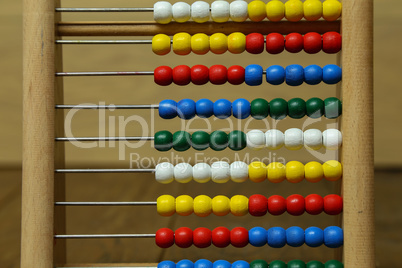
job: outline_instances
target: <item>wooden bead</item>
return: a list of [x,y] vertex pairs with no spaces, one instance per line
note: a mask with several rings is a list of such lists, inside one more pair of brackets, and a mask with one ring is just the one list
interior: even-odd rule
[[320,66],[316,65],[309,65],[304,68],[304,82],[310,85],[316,85],[322,82],[323,78],[323,70]]
[[[212,101],[208,99],[201,99],[196,102],[196,112],[198,117],[203,118],[208,118],[212,116],[214,111],[213,110],[214,105]],[[208,77],[209,75],[209,69],[208,71]]]
[[322,16],[322,4],[320,0],[307,0],[303,3],[304,13],[304,18],[309,21],[315,21],[321,18]]
[[308,129],[310,130],[306,130],[303,135],[305,149],[306,148],[310,150],[318,150],[322,147],[323,143],[322,138],[322,133],[320,130],[316,129]]
[[209,148],[210,136],[207,132],[203,131],[195,131],[191,136],[192,147],[197,150],[204,150],[208,148]]
[[250,268],[267,268],[269,267],[267,262],[264,260],[255,260],[250,263]]
[[246,163],[239,161],[235,161],[237,162],[233,162],[230,166],[230,172],[231,180],[238,183],[246,181],[248,178],[248,166]]
[[182,248],[186,248],[190,247],[193,243],[193,232],[190,228],[186,227],[181,227],[175,230],[174,237],[175,243],[178,247]]
[[162,248],[167,248],[171,247],[174,243],[174,233],[171,229],[167,228],[161,228],[156,232],[155,241],[158,246]]
[[163,261],[159,263],[158,264],[157,268],[176,268],[176,264],[172,261]]
[[288,267],[289,268],[306,268],[306,264],[301,260],[293,260],[289,261],[287,265]]
[[337,20],[340,16],[342,11],[342,5],[339,1],[335,0],[325,0],[323,4],[323,18],[328,21],[333,21]]
[[324,209],[324,199],[319,195],[315,194],[311,194],[305,197],[305,211],[311,215],[317,215],[321,213]]
[[[266,51],[271,54],[277,54],[282,53],[285,47],[285,37],[278,33],[270,33],[272,34],[268,34],[266,38]],[[271,1],[270,3],[274,2],[275,1]]]
[[287,202],[285,198],[281,196],[277,195],[273,195],[268,198],[268,212],[272,215],[278,216],[279,215],[283,214],[287,209]]
[[186,163],[178,163],[174,168],[174,176],[176,181],[180,183],[189,183],[193,178],[192,166],[190,164]]
[[250,86],[257,86],[262,84],[263,76],[263,70],[262,66],[254,64],[250,65],[248,65],[245,69],[245,83]]
[[291,161],[286,164],[286,178],[289,182],[294,183],[298,183],[304,180],[304,174],[305,176],[304,170],[304,166],[301,162],[297,161]]
[[267,230],[267,242],[270,247],[277,248],[281,248],[285,246],[286,244],[286,232],[284,228],[280,227],[273,227]]
[[247,141],[246,134],[243,132],[238,130],[234,130],[228,134],[228,147],[232,150],[234,151],[238,151],[244,149],[247,145]]
[[218,216],[223,216],[227,215],[230,211],[230,199],[227,197],[222,195],[218,195],[212,199],[212,213]]
[[191,17],[194,22],[200,23],[204,23],[210,20],[210,4],[204,1],[195,1],[191,6]]
[[209,229],[202,227],[198,227],[200,228],[196,228],[193,232],[193,243],[196,247],[201,248],[205,248],[210,246],[212,241],[212,233]]
[[[321,51],[321,50],[323,46],[322,38],[320,34],[313,32],[311,32],[304,35],[304,42],[303,47],[305,52],[309,54],[315,54]],[[320,3],[322,3],[318,0],[314,0],[316,1]]]
[[332,248],[337,248],[343,245],[343,240],[344,240],[342,227],[341,228],[337,226],[330,226],[324,229],[324,243],[327,247]]
[[285,69],[285,80],[287,85],[293,86],[297,86],[301,85],[304,81],[304,69],[301,65],[295,64],[294,64],[287,66]]
[[234,101],[233,100],[232,107],[233,116],[238,119],[245,119],[249,117],[250,115],[250,103],[248,100],[244,99],[238,99]]
[[175,2],[177,3],[173,4],[172,9],[173,18],[176,22],[181,23],[187,22],[191,17],[191,8],[189,4],[182,2]]
[[248,3],[245,1],[232,1],[230,4],[230,18],[235,22],[243,22],[247,20],[248,16]]
[[229,67],[227,71],[227,78],[229,83],[233,85],[238,85],[242,84],[245,80],[245,70],[243,67],[236,65],[232,65],[234,66]]
[[230,200],[230,205],[231,213],[235,216],[243,216],[247,214],[248,214],[248,198],[242,195],[234,195]]
[[228,145],[228,136],[225,132],[221,131],[218,130],[211,133],[210,138],[210,148],[215,151],[220,151],[225,149]]
[[284,143],[286,148],[290,150],[298,150],[302,148],[303,146],[303,131],[299,129],[295,128],[291,128],[285,131],[285,139]]
[[155,168],[155,178],[157,182],[164,184],[168,184],[174,181],[174,167],[171,163],[165,162],[161,163],[159,163]]
[[173,36],[173,42],[172,47],[175,54],[180,55],[186,55],[190,54],[191,50],[191,38],[190,34],[186,33],[178,33]]
[[173,82],[177,85],[183,86],[188,85],[191,81],[191,70],[189,66],[184,65],[180,65],[173,68],[172,77],[173,75]]
[[297,119],[303,118],[306,114],[306,103],[303,99],[299,98],[293,98],[288,101],[288,115],[290,118]]
[[331,260],[325,263],[325,268],[344,268],[344,265],[339,261],[335,260]]
[[[246,51],[252,54],[259,54],[263,52],[264,50],[264,44],[265,42],[264,37],[262,34],[258,33],[251,33],[253,34],[248,34],[246,37]],[[170,44],[169,47],[170,49]]]
[[211,166],[205,163],[197,163],[197,164],[193,166],[193,180],[199,183],[205,183],[211,180]]
[[327,84],[335,84],[341,81],[342,79],[342,71],[341,67],[338,66],[333,64],[329,64],[323,67],[323,82]]
[[210,46],[209,38],[206,34],[200,33],[196,34],[191,37],[191,48],[192,52],[198,55],[203,55],[209,52]]
[[180,152],[188,150],[191,146],[191,136],[188,132],[182,131],[178,131],[173,134],[173,149]]
[[281,148],[284,144],[284,134],[280,131],[276,129],[273,129],[269,130],[265,133],[266,145],[267,148],[272,150],[276,150]]
[[269,104],[270,112],[269,112],[271,117],[276,120],[281,120],[285,118],[288,114],[288,104],[285,99],[279,98],[274,98]]
[[170,85],[173,81],[173,69],[167,66],[158,66],[154,71],[154,81],[157,85],[164,86]]
[[287,228],[286,231],[286,240],[288,245],[294,247],[299,247],[303,245],[305,241],[304,232],[304,231],[302,228],[295,226]]
[[157,198],[157,211],[159,215],[164,216],[172,216],[175,212],[176,207],[175,206],[175,199],[173,196],[169,195],[162,195]]
[[341,146],[342,142],[342,135],[340,131],[336,129],[328,129],[323,132],[323,144],[326,149],[331,150],[336,150]]
[[264,148],[266,144],[265,135],[265,133],[260,130],[254,129],[256,130],[251,130],[246,134],[247,138],[247,147],[252,149],[257,150]]
[[176,212],[178,215],[185,216],[191,215],[193,212],[193,198],[187,195],[181,195],[176,198]]
[[228,51],[234,54],[240,54],[244,52],[246,48],[246,37],[243,33],[238,32],[232,33],[228,36]]
[[248,202],[248,207],[250,215],[254,216],[258,216],[258,217],[266,215],[268,208],[268,201],[266,197],[262,195],[256,194],[251,196],[250,195]]
[[205,195],[200,195],[194,198],[194,214],[195,214],[200,217],[205,217],[211,214],[212,210],[212,202],[211,198]]
[[160,55],[165,55],[171,52],[171,41],[170,37],[164,34],[156,34],[152,39],[152,50],[155,54]]
[[173,146],[173,134],[168,131],[159,131],[154,134],[154,146],[156,150],[161,151],[166,151],[170,150]]
[[216,227],[212,232],[212,241],[213,245],[219,248],[223,248],[229,246],[230,244],[230,231],[228,228],[224,227]]
[[232,103],[229,101],[225,99],[220,99],[214,102],[214,116],[220,119],[225,119],[231,116],[232,114]]
[[305,210],[305,200],[303,196],[296,194],[292,195],[290,195],[286,200],[287,211],[290,215],[297,216],[304,214]]
[[319,118],[323,116],[325,112],[325,106],[324,101],[318,98],[312,98],[306,101],[306,114],[311,118]]
[[248,262],[241,260],[239,260],[232,263],[232,268],[250,268],[250,266]]
[[305,244],[311,247],[317,247],[321,246],[324,242],[324,234],[323,230],[317,227],[310,227],[305,230]]
[[285,48],[288,52],[293,53],[297,53],[303,50],[304,43],[304,39],[302,35],[298,33],[291,33],[287,35],[285,39]]
[[315,161],[311,161],[305,165],[305,179],[310,182],[314,183],[318,182],[322,180],[324,176],[324,173],[323,168],[321,164]]
[[221,65],[214,65],[210,67],[209,72],[209,78],[211,83],[215,85],[221,85],[226,83],[227,81],[227,69],[225,66]]
[[265,19],[267,15],[266,12],[266,5],[263,1],[257,0],[253,0],[255,1],[251,1],[248,5],[248,15],[250,20],[255,22],[259,22]]
[[266,10],[267,18],[271,21],[277,22],[281,20],[285,15],[285,6],[281,1],[277,0],[271,0],[273,1],[269,1],[266,6]]
[[303,18],[304,14],[303,7],[303,3],[299,0],[290,0],[285,3],[285,16],[287,20],[293,22],[297,22],[301,20]]
[[196,114],[196,103],[193,101],[195,100],[187,99],[182,99],[184,100],[180,100],[177,104],[177,113],[179,118],[187,120],[194,118]]
[[322,48],[325,53],[327,53],[331,54],[336,53],[340,51],[342,46],[342,38],[340,34],[336,32],[326,32],[322,37]]
[[254,100],[253,100],[250,105],[250,111],[251,115],[254,119],[261,120],[266,118],[269,114],[269,102],[264,99],[259,98]]
[[218,183],[225,183],[229,181],[230,179],[230,167],[229,163],[222,161],[216,161],[218,162],[214,162],[211,166],[211,178],[213,182]]
[[211,16],[213,21],[219,23],[223,23],[228,21],[230,16],[230,5],[228,2],[224,1],[214,1],[211,5]]
[[267,177],[269,181],[275,183],[279,183],[285,180],[286,178],[286,166],[281,163],[277,162],[271,162],[267,167]]
[[276,261],[272,261],[269,265],[269,268],[287,268],[287,264],[285,262],[278,260],[274,260]]
[[322,165],[325,179],[331,181],[335,181],[339,180],[342,176],[342,167],[341,163],[335,160],[329,160]]
[[181,260],[177,262],[176,267],[177,268],[192,268],[194,267],[194,263],[192,261],[185,259],[183,260]]
[[326,214],[331,215],[337,215],[341,213],[343,209],[343,200],[341,196],[333,194],[331,194],[324,197],[324,210]]
[[225,260],[217,260],[219,261],[215,261],[213,264],[213,268],[231,268],[231,263]]
[[328,98],[327,97],[324,101],[325,109],[325,117],[329,119],[334,119],[339,117],[342,113],[342,105],[341,101],[338,98],[332,97]]
[[249,179],[254,182],[261,182],[267,179],[267,168],[265,164],[261,162],[259,162],[255,161],[257,162],[252,162],[249,166]]
[[324,264],[318,261],[311,261],[307,263],[306,264],[306,268],[325,268]]
[[234,227],[230,232],[230,241],[232,246],[240,248],[241,247],[245,247],[249,242],[248,236],[248,232],[245,228],[241,227]]
[[214,53],[215,54],[221,54],[225,53],[228,49],[228,37],[225,35],[221,33],[215,33],[210,36],[210,51]]
[[173,17],[172,6],[173,5],[166,1],[159,1],[154,4],[154,12],[153,10],[154,18],[155,22],[162,24],[166,24],[170,23]]
[[255,227],[249,230],[249,232],[248,237],[249,235],[249,243],[254,246],[257,247],[261,247],[267,244],[267,230],[261,227]]

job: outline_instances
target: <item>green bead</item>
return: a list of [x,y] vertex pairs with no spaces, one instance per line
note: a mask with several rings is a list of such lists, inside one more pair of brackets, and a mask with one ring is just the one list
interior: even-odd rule
[[334,119],[339,117],[342,113],[342,105],[341,101],[337,98],[333,97],[331,97],[324,100],[325,106],[325,117],[330,119]]
[[267,262],[263,260],[255,260],[250,263],[250,268],[267,268],[269,267]]
[[312,98],[306,101],[306,113],[308,117],[313,118],[319,118],[323,116],[325,111],[324,105],[324,101],[318,98]]
[[345,266],[339,261],[335,260],[331,260],[325,263],[325,268],[342,268]]
[[269,268],[287,268],[287,266],[285,262],[278,260],[274,260],[276,261],[272,261],[269,265]]
[[228,147],[229,145],[229,148],[235,151],[237,151],[241,150],[245,148],[247,144],[246,135],[244,132],[237,130],[230,132],[228,136],[229,142]]
[[280,98],[275,98],[277,99],[273,99],[269,104],[269,113],[272,118],[276,120],[280,120],[286,118],[286,117],[288,114],[288,105],[286,101],[284,99]]
[[254,119],[261,120],[266,118],[269,114],[269,102],[264,99],[259,98],[254,100],[251,103],[251,115]]
[[196,131],[191,135],[192,147],[197,150],[205,150],[205,149],[209,148],[210,136],[207,132],[203,131]]
[[154,148],[159,151],[167,151],[171,149],[172,147],[173,136],[171,132],[167,131],[159,131],[155,133],[154,138]]
[[191,136],[188,132],[182,131],[178,131],[173,134],[173,146],[174,150],[179,151],[184,151],[188,150],[191,146]]
[[224,133],[226,132],[220,131],[219,130],[211,133],[209,143],[210,148],[215,151],[220,151],[226,149],[228,145],[228,134]]
[[291,260],[293,261],[289,261],[288,264],[288,268],[306,268],[306,264],[303,261],[299,260]]
[[298,119],[303,118],[306,114],[306,103],[303,99],[299,98],[294,98],[288,101],[288,114],[290,118]]
[[307,263],[306,268],[324,268],[324,264],[318,261],[311,261]]

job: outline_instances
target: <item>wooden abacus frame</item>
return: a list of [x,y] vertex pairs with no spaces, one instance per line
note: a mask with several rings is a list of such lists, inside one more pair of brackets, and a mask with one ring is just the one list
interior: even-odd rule
[[[55,196],[63,201],[64,193],[64,179],[62,174],[55,174],[55,167],[62,168],[64,161],[64,146],[55,143],[55,137],[64,134],[61,126],[56,126],[55,121],[64,117],[55,110],[55,103],[63,103],[63,90],[62,79],[55,76],[55,72],[61,71],[62,61],[60,45],[55,44],[56,37],[68,35],[150,35],[164,31],[168,34],[178,30],[177,24],[165,25],[133,23],[120,24],[116,23],[105,24],[95,23],[61,23],[54,9],[60,5],[59,0],[24,0],[23,69],[23,165],[21,267],[54,267],[55,263],[65,263],[65,249],[62,241],[55,247],[54,234],[64,230],[64,209],[55,210],[54,204]],[[343,147],[341,155],[343,166],[342,192],[344,200],[343,225],[344,231],[343,261],[346,268],[362,267],[375,267],[374,238],[374,179],[373,130],[373,0],[343,0],[342,21],[291,24],[287,22],[273,23],[265,22],[263,33],[268,33],[273,30],[288,33],[292,24],[292,31],[305,32],[313,27],[314,31],[323,32],[330,30],[341,29],[343,43],[341,60],[343,71],[343,80],[339,93],[343,101],[343,115],[341,121],[341,128],[343,135]],[[180,24],[189,32],[201,32],[209,33],[220,28],[211,28],[212,23],[201,25],[191,24]],[[255,23],[251,31],[250,22],[243,25],[235,24],[245,33],[256,31]],[[233,28],[229,22],[225,27],[223,32],[232,32]]]

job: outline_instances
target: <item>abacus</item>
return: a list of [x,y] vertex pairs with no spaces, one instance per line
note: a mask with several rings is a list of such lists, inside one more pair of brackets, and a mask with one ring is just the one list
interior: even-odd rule
[[[24,0],[24,50],[23,83],[24,127],[21,267],[74,267],[66,262],[66,239],[120,238],[125,239],[152,238],[160,248],[176,247],[185,248],[192,246],[203,248],[213,245],[217,248],[253,246],[279,248],[286,245],[297,247],[305,244],[310,247],[342,248],[337,260],[327,260],[326,267],[375,267],[374,247],[373,154],[373,49],[372,30],[373,2],[365,0],[342,0],[342,17],[338,0],[315,1],[288,0],[285,5],[280,1],[215,1],[210,4],[200,1],[189,4],[178,2],[173,5],[165,1],[156,2],[153,8],[61,8],[60,1],[40,0],[34,1]],[[338,85],[337,97],[304,99],[261,98],[253,100],[239,99],[232,102],[224,98],[216,101],[183,99],[179,101],[165,100],[158,104],[100,105],[69,105],[63,103],[63,76],[134,76],[138,75],[151,76],[159,87],[170,85],[185,86],[191,83],[205,88],[207,83],[241,85],[248,90],[265,82],[271,86],[285,83],[291,87],[303,84],[316,85],[321,82]],[[323,196],[312,193],[304,197],[295,193],[287,197],[279,193],[271,196],[238,194],[231,197],[206,193],[197,196],[181,195],[162,195],[152,200],[143,201],[138,195],[133,202],[71,202],[65,200],[65,173],[129,173],[154,173],[156,181],[162,184],[194,182],[212,184],[251,181],[257,183],[262,181],[299,183],[303,180],[314,183],[323,180],[343,182],[340,193]],[[286,163],[272,162],[267,165],[260,161],[246,162],[215,161],[212,165],[162,162],[151,169],[65,169],[64,143],[76,141],[153,141],[155,149],[160,152],[210,149],[220,151],[229,148],[228,152],[266,148],[273,150],[285,147],[290,150],[340,150],[340,157],[323,163],[311,162],[303,164],[295,159]],[[302,228],[297,225],[285,229],[279,226],[269,228],[256,226],[248,230],[240,225],[229,230],[225,225],[210,229],[199,226],[193,230],[184,226],[177,229],[161,228],[150,234],[139,231],[134,234],[70,234],[65,231],[65,206],[110,206],[156,206],[158,217],[195,215],[201,217],[233,215],[239,217],[248,214],[257,217],[287,213],[295,216],[303,214],[317,215],[323,212],[330,215],[342,215],[342,223],[336,226]],[[157,109],[162,121],[178,117],[183,121],[196,117],[226,119],[232,116],[239,120],[248,118],[281,120],[287,117],[294,119],[308,118],[339,119],[341,129],[330,128],[325,130],[289,128],[284,133],[274,128],[265,132],[255,129],[246,133],[237,129],[227,132],[218,130],[189,132],[185,131],[158,131],[152,136],[126,137],[65,137],[63,126],[63,110],[80,109],[109,109]],[[297,53],[303,50],[307,53],[342,53],[337,65],[310,65],[266,66],[266,70],[256,63],[247,66],[197,65],[155,66],[155,70],[143,70],[111,72],[72,72],[63,70],[61,46],[73,44],[148,44],[155,54],[162,56],[173,52],[178,55],[240,53],[261,54],[278,54],[285,50],[291,53]],[[166,257],[158,264],[125,264],[126,267],[269,267],[291,267],[305,267],[306,263],[296,260],[285,263],[265,256],[253,261],[244,257],[230,264],[223,255],[213,263],[205,256],[200,260],[183,258],[175,264]],[[155,22],[61,22],[59,14],[65,12],[153,12]],[[62,36],[153,36],[152,40],[63,40]],[[310,261],[308,267],[324,267],[321,262]],[[105,267],[121,267],[121,264],[109,264]],[[97,264],[82,264],[81,267],[93,267]]]

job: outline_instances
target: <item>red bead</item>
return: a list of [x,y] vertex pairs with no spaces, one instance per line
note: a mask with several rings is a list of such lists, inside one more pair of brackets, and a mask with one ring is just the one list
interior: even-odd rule
[[340,34],[336,32],[327,32],[322,36],[323,40],[323,51],[326,53],[336,53],[340,51],[342,46],[342,38]]
[[157,67],[154,71],[154,79],[155,83],[162,86],[166,86],[171,84],[173,80],[173,73],[172,68],[171,68],[167,66],[159,66],[161,67]]
[[286,211],[287,207],[286,200],[284,197],[278,195],[274,195],[268,198],[268,212],[273,215],[280,215],[284,213]]
[[305,201],[303,196],[296,194],[290,196],[286,199],[287,207],[287,211],[290,215],[297,216],[302,215],[305,211]]
[[263,52],[264,50],[264,37],[262,34],[258,33],[251,33],[253,34],[248,34],[246,37],[246,51],[252,54],[259,54]]
[[324,197],[324,211],[329,215],[337,215],[341,213],[343,209],[343,200],[341,196],[333,194],[332,194]]
[[193,243],[193,232],[190,228],[186,227],[179,227],[175,232],[175,237],[174,235],[175,243],[178,247],[184,248],[186,248],[190,247]]
[[311,194],[305,197],[305,208],[306,212],[312,215],[317,215],[321,213],[323,211],[324,207],[324,202],[323,198],[319,195],[315,194]]
[[184,65],[180,65],[173,68],[173,82],[178,85],[184,86],[189,84],[191,80],[191,70],[189,66]]
[[171,247],[174,243],[174,233],[171,229],[167,228],[161,228],[156,232],[155,241],[158,246],[162,248],[166,248]]
[[249,242],[247,229],[246,229],[242,227],[235,227],[237,228],[233,228],[230,232],[230,238],[231,244],[235,247],[245,247]]
[[286,36],[285,47],[287,51],[292,53],[296,53],[300,52],[303,48],[304,44],[304,39],[302,35],[298,33],[291,33]]
[[243,67],[236,65],[229,67],[227,71],[227,78],[229,83],[233,85],[238,85],[242,84],[245,80],[245,70]]
[[270,33],[272,34],[268,34],[266,38],[266,49],[268,53],[273,54],[277,54],[283,52],[285,44],[285,40],[283,36],[281,34],[277,33]]
[[268,202],[266,197],[262,195],[256,194],[249,197],[249,205],[248,203],[249,211],[250,215],[255,216],[262,216],[266,215],[268,208]]
[[196,65],[191,68],[191,80],[193,84],[198,85],[203,85],[209,82],[209,68],[203,65]]
[[211,245],[212,237],[212,233],[209,229],[202,227],[198,228],[193,231],[193,242],[196,247],[201,248],[205,248],[210,246]]
[[227,247],[230,243],[230,231],[228,228],[224,227],[216,227],[212,232],[212,243],[217,247],[222,248]]
[[221,65],[212,65],[209,70],[209,74],[210,82],[213,84],[217,85],[221,85],[227,82],[227,69],[225,66]]
[[306,53],[313,54],[320,52],[322,48],[322,38],[320,34],[313,32],[311,32],[304,35],[304,50]]

